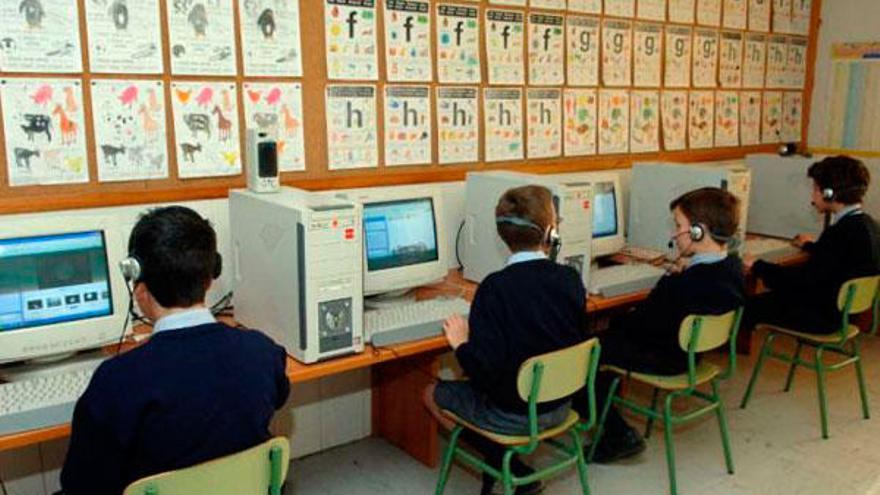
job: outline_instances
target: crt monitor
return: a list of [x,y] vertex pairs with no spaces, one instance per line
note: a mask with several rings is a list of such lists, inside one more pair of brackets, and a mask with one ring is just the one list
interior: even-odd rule
[[623,193],[619,174],[615,172],[579,172],[553,175],[568,180],[577,180],[591,183],[593,192],[592,247],[592,257],[608,256],[621,250],[625,245],[625,239],[622,208],[623,200]]

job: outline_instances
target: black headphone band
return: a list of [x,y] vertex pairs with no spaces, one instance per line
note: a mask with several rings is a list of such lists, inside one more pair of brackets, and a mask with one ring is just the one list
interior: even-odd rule
[[[129,253],[128,257],[119,262],[119,266],[125,280],[131,282],[139,282],[143,278],[145,265],[139,257],[134,253]],[[222,256],[219,252],[215,252],[215,262],[212,268],[212,279],[217,280],[222,273]]]

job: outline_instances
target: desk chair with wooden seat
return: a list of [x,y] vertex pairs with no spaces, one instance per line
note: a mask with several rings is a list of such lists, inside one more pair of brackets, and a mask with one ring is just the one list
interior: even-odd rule
[[[858,338],[860,334],[859,328],[850,322],[850,316],[872,309],[873,315],[870,333],[875,335],[878,322],[878,302],[880,294],[880,276],[872,276],[852,279],[842,285],[838,294],[837,305],[842,315],[840,328],[836,332],[829,334],[811,334],[768,324],[757,324],[756,328],[768,330],[740,407],[744,409],[749,401],[758,375],[767,357],[790,363],[784,391],[790,391],[796,368],[802,366],[816,371],[817,377],[822,438],[828,439],[827,406],[825,383],[825,375],[827,371],[835,371],[853,363],[855,367],[864,419],[869,419],[870,415],[867,395],[861,363]],[[783,354],[772,349],[773,340],[780,335],[786,336],[796,339],[796,349],[793,355]],[[803,345],[815,348],[815,358],[813,362],[803,360],[800,356]],[[831,364],[824,363],[823,358],[826,350],[844,357],[842,361]],[[846,349],[847,343],[851,349]]]
[[[717,382],[731,377],[736,367],[736,339],[743,310],[740,308],[722,315],[690,315],[681,322],[679,334],[679,345],[688,355],[688,373],[676,375],[658,375],[635,372],[613,366],[603,366],[603,371],[610,371],[620,375],[614,378],[605,401],[599,423],[599,427],[593,440],[588,459],[592,459],[603,432],[604,423],[612,404],[616,404],[648,418],[645,435],[649,438],[654,419],[659,419],[663,421],[670,494],[677,495],[677,489],[672,429],[674,425],[688,422],[714,411],[718,420],[727,470],[732,475],[734,470],[723,403],[718,393]],[[622,376],[652,386],[654,390],[650,407],[645,407],[623,397],[615,395]],[[729,343],[728,369],[723,370],[717,365],[705,362],[697,363],[697,354],[719,348]],[[696,398],[708,403],[682,414],[674,414],[672,410],[673,401],[678,398]],[[663,412],[656,411],[660,390],[667,391]],[[707,383],[711,384],[711,394],[700,391],[696,388]]]
[[150,476],[134,482],[127,487],[122,495],[190,495],[199,494],[222,495],[280,495],[282,485],[288,473],[290,451],[288,439],[283,437],[275,437],[261,444],[241,452],[186,468]]
[[[576,464],[583,493],[589,495],[587,472],[581,438],[595,423],[596,415],[594,385],[600,350],[599,341],[595,338],[565,349],[533,357],[524,362],[519,369],[517,386],[520,397],[528,403],[528,422],[529,434],[525,436],[504,435],[485,430],[464,421],[451,412],[443,409],[442,413],[457,423],[450,436],[449,444],[444,454],[435,494],[440,495],[444,492],[453,457],[501,481],[506,495],[513,495],[515,487],[527,484],[553,476],[574,464]],[[572,410],[564,421],[555,427],[539,432],[537,424],[537,404],[551,401],[571,396],[585,385],[588,389],[589,417],[582,422],[577,413]],[[511,459],[515,454],[526,455],[533,453],[541,442],[545,442],[556,448],[563,455],[563,459],[526,477],[514,477],[511,472]],[[458,438],[465,427],[506,447],[501,467],[491,466],[458,446]],[[573,446],[568,446],[553,438],[569,432]]]

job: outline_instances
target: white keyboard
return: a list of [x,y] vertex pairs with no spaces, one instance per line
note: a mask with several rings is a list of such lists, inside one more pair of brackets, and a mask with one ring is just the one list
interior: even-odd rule
[[745,241],[744,252],[748,255],[767,261],[775,261],[782,258],[793,255],[799,252],[799,248],[792,245],[790,241],[782,239],[768,238],[761,238],[757,239],[749,239]]
[[365,311],[364,318],[364,325],[366,336],[374,346],[384,346],[441,335],[443,322],[451,315],[458,314],[465,316],[469,315],[470,303],[463,298],[434,298],[421,301],[403,303],[379,309]]
[[666,252],[653,249],[634,246],[629,246],[629,245],[620,250],[620,254],[633,258],[650,262],[666,257]]
[[589,293],[608,297],[637,292],[652,288],[665,273],[665,269],[651,265],[641,263],[639,264],[623,264],[591,270],[589,276],[590,280]]
[[63,372],[8,383],[0,384],[0,434],[29,430],[67,423],[72,419],[74,405],[85,390],[96,368],[83,368],[75,371]]

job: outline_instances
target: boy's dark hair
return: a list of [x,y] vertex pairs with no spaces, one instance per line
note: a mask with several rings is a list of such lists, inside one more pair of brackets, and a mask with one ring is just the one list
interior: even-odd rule
[[679,208],[692,224],[701,224],[708,231],[705,233],[721,244],[726,244],[736,232],[739,222],[739,200],[731,193],[723,189],[711,187],[706,187],[691,191],[682,195],[671,202],[669,208],[673,210]]
[[166,308],[188,307],[204,302],[206,292],[219,264],[216,234],[210,223],[194,211],[181,205],[153,209],[142,215],[131,232],[128,247],[129,254],[135,256],[141,265],[141,274],[139,281],[143,282],[159,304]]
[[843,155],[826,158],[809,166],[807,175],[813,180],[820,190],[831,189],[834,193],[831,199],[840,203],[849,205],[861,202],[870,184],[870,174],[867,168],[860,160]]
[[551,192],[544,186],[530,185],[511,189],[505,192],[499,200],[495,210],[495,217],[515,217],[535,224],[540,230],[526,226],[515,225],[508,223],[496,223],[498,234],[512,252],[532,249],[543,244],[547,228],[552,225],[554,214],[554,209]]

